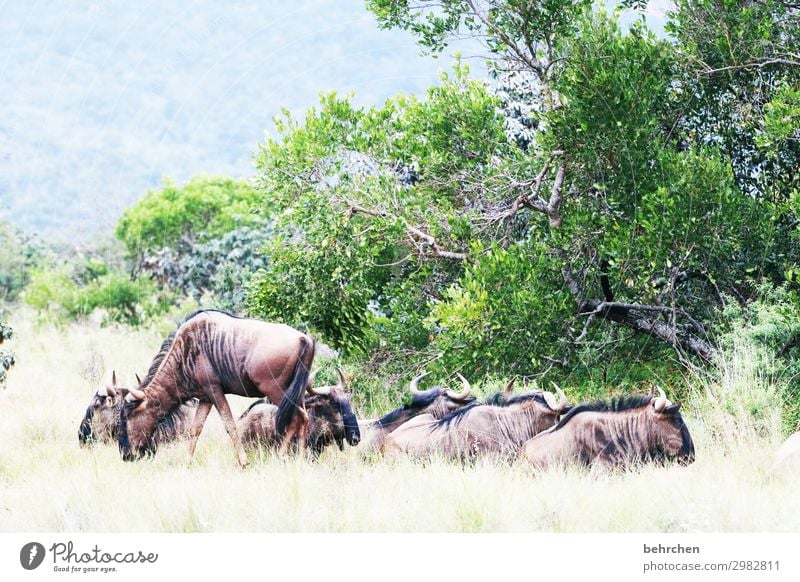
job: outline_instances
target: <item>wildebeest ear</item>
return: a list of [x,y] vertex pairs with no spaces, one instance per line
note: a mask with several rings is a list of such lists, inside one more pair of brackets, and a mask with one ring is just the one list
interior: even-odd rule
[[670,404],[672,405],[666,407],[664,411],[665,414],[673,414],[679,411],[680,407],[680,403],[676,403],[674,404]]

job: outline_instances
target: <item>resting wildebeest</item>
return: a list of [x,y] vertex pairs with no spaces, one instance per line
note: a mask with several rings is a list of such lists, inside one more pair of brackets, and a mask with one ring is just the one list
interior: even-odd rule
[[[122,405],[124,397],[128,394],[128,389],[117,386],[115,372],[110,383],[99,388],[90,401],[78,431],[80,445],[90,445],[96,443],[118,442],[118,407]],[[159,444],[165,444],[188,434],[189,427],[194,417],[197,401],[193,400],[174,409],[171,414],[160,421],[155,432],[154,439]]]
[[775,473],[786,472],[800,472],[800,432],[795,432],[783,443],[775,453],[771,470]]
[[555,464],[574,461],[589,465],[595,464],[606,467],[625,467],[633,463],[663,461],[676,458],[684,466],[695,460],[694,446],[687,427],[679,411],[680,405],[670,403],[659,387],[660,396],[655,399],[653,395],[620,397],[607,402],[599,402],[577,405],[553,428],[534,437],[523,446],[521,456],[537,469],[543,469]]
[[200,400],[190,432],[189,460],[193,455],[197,440],[212,406],[216,408],[233,443],[240,465],[247,466],[247,459],[225,393],[254,398],[263,396],[278,404],[276,431],[281,440],[280,451],[285,452],[295,436],[300,447],[304,449],[308,418],[302,405],[315,350],[315,339],[288,326],[238,317],[216,310],[200,310],[187,317],[174,334],[167,339],[151,365],[149,373],[138,389],[130,389],[120,410],[119,427],[119,447],[124,460],[131,461],[156,452],[154,432],[160,420],[170,414],[173,409],[193,398]]
[[409,389],[412,395],[410,403],[404,405],[390,412],[378,419],[361,424],[364,434],[362,446],[362,451],[366,453],[380,449],[386,436],[404,423],[419,415],[428,414],[434,418],[439,419],[456,410],[475,401],[475,398],[469,395],[471,388],[469,383],[461,374],[457,374],[462,383],[463,389],[460,393],[439,386],[423,391],[418,389],[419,381],[430,373],[426,372],[413,378],[409,385]]
[[[555,425],[560,415],[568,409],[567,397],[558,387],[558,401],[552,393],[536,391],[505,399],[498,404],[487,404],[475,403],[455,411],[437,421],[430,415],[421,415],[409,421],[387,436],[384,441],[384,456],[395,457],[403,453],[420,456],[440,455],[447,458],[470,459],[486,455],[504,458],[517,453],[521,445],[533,436]],[[510,391],[512,380],[505,392]]]
[[[334,442],[343,450],[345,439],[352,446],[358,445],[360,438],[358,423],[350,404],[350,396],[346,391],[346,380],[341,370],[337,370],[339,377],[339,384],[314,388],[309,381],[305,403],[306,410],[309,416],[308,447],[314,456],[318,456],[324,448]],[[276,430],[276,419],[278,407],[262,398],[249,407],[240,417],[237,422],[237,429],[244,445],[262,445],[270,448],[278,446],[279,439]]]

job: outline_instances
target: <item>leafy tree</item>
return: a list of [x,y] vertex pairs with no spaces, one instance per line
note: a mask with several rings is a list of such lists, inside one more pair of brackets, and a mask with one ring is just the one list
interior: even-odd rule
[[[797,200],[792,173],[781,169],[795,144],[796,86],[788,63],[756,116],[743,125],[736,108],[717,94],[717,109],[728,116],[724,125],[700,122],[712,86],[697,81],[697,38],[711,29],[699,27],[694,37],[658,38],[640,21],[623,31],[617,18],[582,1],[369,1],[382,26],[409,29],[426,50],[437,51],[464,34],[480,37],[489,49],[498,86],[492,90],[470,79],[462,66],[420,100],[400,95],[379,108],[356,108],[347,100],[329,94],[301,123],[287,116],[277,120],[278,136],[264,144],[258,156],[259,187],[277,206],[276,237],[269,246],[270,263],[250,287],[250,310],[257,314],[310,328],[347,353],[383,365],[397,360],[480,376],[503,374],[574,374],[576,366],[592,377],[612,369],[629,378],[642,377],[628,362],[665,367],[677,359],[690,366],[714,363],[722,309],[733,301],[752,301],[764,276],[781,285],[796,273]],[[738,156],[719,128],[737,126],[773,165]],[[777,50],[792,10],[769,13],[781,21],[773,28],[764,17],[759,33]],[[763,195],[752,190],[754,181],[770,185]]]
[[267,222],[255,227],[239,227],[217,238],[188,247],[171,248],[166,247],[155,252],[141,266],[161,287],[191,298],[197,301],[212,302],[217,307],[241,313],[245,307],[245,285],[257,271],[267,266],[267,257],[260,253],[272,235],[272,228]]
[[382,108],[354,108],[350,102],[331,94],[323,97],[320,109],[309,111],[302,126],[287,115],[276,121],[282,139],[267,141],[259,153],[260,186],[277,205],[276,236],[268,248],[270,264],[251,287],[250,310],[258,315],[312,328],[337,347],[361,353],[387,340],[421,348],[429,337],[423,322],[431,303],[462,271],[466,248],[473,234],[473,226],[454,211],[471,206],[472,202],[450,178],[455,173],[466,179],[489,170],[494,157],[503,150],[512,151],[504,136],[495,100],[481,83],[466,80],[466,69],[458,67],[453,77],[445,77],[441,86],[429,89],[426,101],[404,96],[389,100]]
[[263,213],[272,205],[247,183],[226,178],[195,177],[181,189],[168,182],[161,190],[151,192],[123,215],[117,226],[117,234],[136,261],[135,273],[142,272],[153,279],[164,292],[213,303],[217,307],[241,311],[244,306],[244,286],[254,272],[265,266],[266,260],[259,252],[271,235],[271,228]]
[[181,188],[169,181],[159,190],[151,191],[135,205],[124,213],[117,225],[117,235],[124,243],[132,256],[143,256],[147,253],[167,247],[176,248],[182,245],[189,246],[221,236],[237,227],[258,224],[262,219],[253,211],[264,203],[263,198],[245,182],[219,177],[195,177]]

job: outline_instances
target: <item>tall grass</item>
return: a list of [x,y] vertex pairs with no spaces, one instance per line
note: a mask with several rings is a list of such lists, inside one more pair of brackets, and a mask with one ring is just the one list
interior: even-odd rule
[[[754,361],[734,352],[720,381],[695,386],[696,397],[683,408],[696,441],[697,461],[689,467],[644,467],[622,474],[598,473],[575,467],[552,470],[534,478],[523,464],[508,466],[484,461],[468,466],[436,460],[424,463],[407,460],[363,462],[355,449],[329,450],[316,462],[252,452],[250,468],[239,470],[231,445],[215,412],[209,419],[192,464],[186,462],[186,444],[181,442],[160,449],[155,459],[123,464],[115,446],[78,447],[77,429],[99,373],[115,367],[120,377],[144,372],[164,337],[158,332],[74,325],[62,329],[34,327],[26,320],[15,320],[17,363],[0,398],[0,530],[7,532],[31,531],[186,532],[222,531],[433,532],[643,532],[719,532],[800,531],[800,502],[795,477],[770,475],[771,454],[779,439],[780,407],[775,408],[775,379],[762,375]],[[248,405],[247,399],[229,398],[236,414]]]

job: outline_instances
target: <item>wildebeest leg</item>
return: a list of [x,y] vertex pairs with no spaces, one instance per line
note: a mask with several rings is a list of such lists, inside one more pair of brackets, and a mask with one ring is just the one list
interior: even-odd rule
[[293,438],[297,435],[297,444],[302,455],[305,453],[309,418],[308,414],[304,408],[300,408],[287,429],[280,447],[279,452],[282,456],[287,453]]
[[191,463],[195,449],[197,441],[212,407],[211,403],[201,401],[198,405],[192,422],[189,431],[189,454],[188,459]]
[[214,405],[217,409],[221,417],[226,430],[230,437],[237,454],[238,460],[242,468],[248,466],[248,459],[240,438],[236,429],[236,423],[227,400],[224,394],[220,388],[216,387],[209,391],[212,397]]

